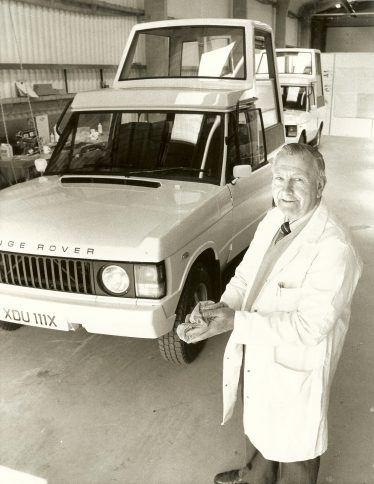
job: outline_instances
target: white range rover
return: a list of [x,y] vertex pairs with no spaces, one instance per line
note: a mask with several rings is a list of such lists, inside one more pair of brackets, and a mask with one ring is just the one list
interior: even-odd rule
[[[152,22],[136,26],[130,36],[112,88],[76,94],[71,107],[71,114],[45,171],[39,178],[0,191],[0,320],[3,329],[14,329],[24,325],[68,331],[81,327],[89,332],[130,337],[157,339],[162,356],[167,360],[182,364],[191,362],[201,350],[202,343],[187,345],[178,338],[175,329],[199,300],[218,299],[221,292],[221,274],[228,264],[249,245],[258,222],[271,205],[269,158],[285,143],[271,29],[267,25],[247,20],[204,20]],[[255,55],[264,50],[268,51],[269,77],[257,81],[253,72]]]

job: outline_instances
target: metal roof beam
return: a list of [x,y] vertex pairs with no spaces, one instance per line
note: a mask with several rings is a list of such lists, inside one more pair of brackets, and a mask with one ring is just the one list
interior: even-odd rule
[[144,16],[145,12],[144,10],[131,7],[126,7],[102,0],[11,0],[14,2],[24,3],[49,8],[72,11],[82,13],[88,13],[96,15],[109,15],[140,16]]

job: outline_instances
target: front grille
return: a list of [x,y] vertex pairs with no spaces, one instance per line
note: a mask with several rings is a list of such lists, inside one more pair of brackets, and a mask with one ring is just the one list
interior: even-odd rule
[[18,286],[65,292],[84,294],[95,294],[93,278],[93,265],[91,261],[75,259],[71,259],[4,252],[0,252],[0,283],[8,284]]

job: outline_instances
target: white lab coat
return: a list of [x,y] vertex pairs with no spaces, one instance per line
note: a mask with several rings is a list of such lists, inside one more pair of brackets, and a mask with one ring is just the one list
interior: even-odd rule
[[235,310],[234,327],[225,351],[223,373],[223,383],[224,423],[231,417],[236,400],[244,346],[245,352],[243,405],[244,409],[243,421],[245,432],[253,444],[267,459],[282,462],[291,462],[311,459],[323,453],[327,447],[327,413],[330,387],[342,348],[349,323],[351,300],[362,269],[362,263],[342,225],[331,214],[322,201],[308,223],[278,259],[255,300],[250,311],[244,310],[247,298],[262,258],[284,218],[280,210],[276,208],[271,210],[259,225],[252,242],[234,276],[228,285],[221,299]]

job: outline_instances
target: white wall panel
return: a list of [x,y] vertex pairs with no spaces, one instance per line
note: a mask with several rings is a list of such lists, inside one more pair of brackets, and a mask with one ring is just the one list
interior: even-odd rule
[[327,100],[329,100],[330,128],[327,134],[339,136],[364,137],[374,137],[374,53],[346,53],[322,54],[322,63],[324,74],[324,86],[327,91]]
[[268,5],[260,3],[255,0],[247,0],[247,16],[251,19],[260,21],[268,25],[274,29],[275,27],[275,17],[272,5]]
[[286,45],[289,47],[298,47],[298,20],[293,18],[288,17],[286,20]]
[[189,0],[186,2],[179,0],[168,0],[167,7],[167,12],[169,17],[182,19],[183,18],[202,18],[206,17],[217,18],[225,18],[232,17],[231,2],[227,0]]

